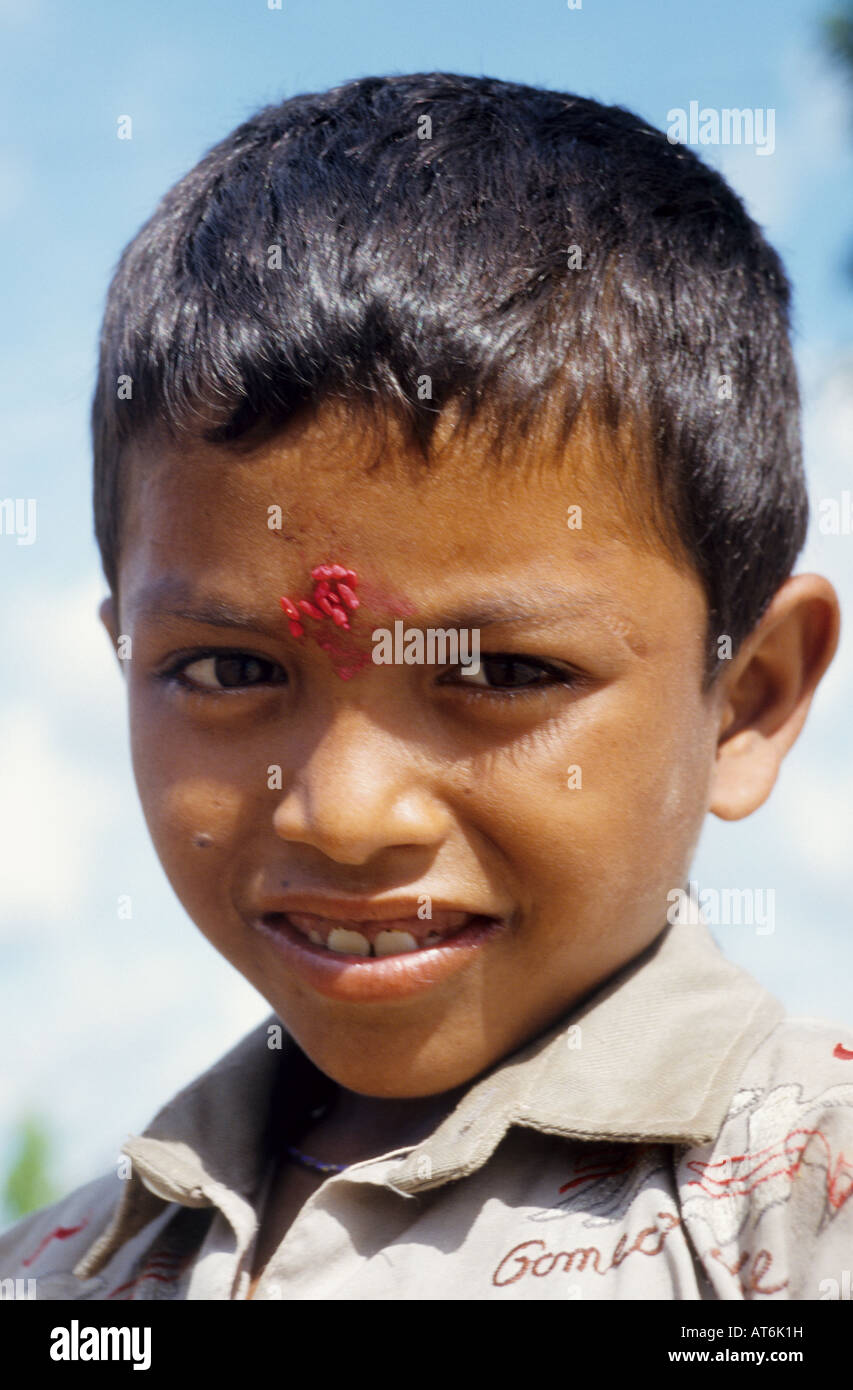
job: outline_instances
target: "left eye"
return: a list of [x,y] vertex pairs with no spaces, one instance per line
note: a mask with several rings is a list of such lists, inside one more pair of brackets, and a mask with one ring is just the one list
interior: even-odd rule
[[567,675],[545,664],[507,655],[482,656],[479,671],[467,674],[464,667],[457,668],[459,684],[487,689],[510,688],[522,689],[528,686],[545,684],[568,680]]
[[181,665],[179,673],[181,677],[187,677],[192,684],[211,690],[233,688],[273,681],[272,673],[278,669],[275,663],[246,654],[220,654],[202,657]]

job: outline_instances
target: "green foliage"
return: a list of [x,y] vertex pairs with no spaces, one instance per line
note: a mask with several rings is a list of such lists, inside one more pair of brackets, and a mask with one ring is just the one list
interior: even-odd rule
[[825,45],[831,55],[847,72],[849,77],[853,80],[853,4],[848,3],[825,18],[822,25]]
[[15,1132],[12,1163],[0,1192],[0,1201],[5,1222],[14,1222],[31,1211],[54,1202],[60,1195],[50,1175],[52,1144],[47,1126],[35,1115],[25,1115],[20,1120]]

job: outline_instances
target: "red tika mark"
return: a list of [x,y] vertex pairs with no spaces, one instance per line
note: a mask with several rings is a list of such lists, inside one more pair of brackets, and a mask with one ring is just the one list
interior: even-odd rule
[[[310,598],[299,598],[295,602],[287,596],[280,597],[280,604],[288,618],[291,635],[295,638],[303,637],[306,630],[302,621],[303,615],[320,624],[327,618],[340,630],[350,631],[349,615],[359,608],[361,602],[354,591],[359,581],[356,572],[341,565],[325,563],[314,567],[310,574],[314,582],[314,591]],[[351,679],[369,660],[369,654],[353,654],[312,633],[321,648],[327,651],[335,664],[336,673],[343,680]]]
[[[826,1166],[826,1198],[833,1210],[839,1210],[853,1193],[853,1166],[842,1151],[835,1160],[828,1140],[821,1130],[796,1129],[789,1132],[781,1144],[769,1146],[750,1154],[738,1155],[714,1163],[692,1160],[686,1166],[701,1176],[690,1181],[689,1186],[699,1186],[708,1197],[715,1199],[747,1195],[764,1182],[778,1176],[794,1179],[799,1176],[805,1153],[811,1141],[816,1140],[823,1149]],[[735,1164],[747,1165],[745,1170],[733,1173],[730,1167]],[[723,1169],[726,1176],[715,1176],[714,1169]]]
[[335,665],[336,674],[343,680],[348,680],[355,676],[371,659],[371,652],[354,653],[330,639],[318,639],[318,644],[322,650],[326,651]]
[[843,1060],[853,1060],[853,1050],[848,1050],[839,1042],[835,1047],[833,1051],[833,1055],[836,1059]]
[[54,1239],[64,1240],[82,1231],[88,1224],[90,1218],[86,1218],[80,1225],[73,1227],[65,1227],[59,1226],[45,1236],[33,1254],[23,1259],[22,1264],[27,1267],[38,1257],[47,1245]]

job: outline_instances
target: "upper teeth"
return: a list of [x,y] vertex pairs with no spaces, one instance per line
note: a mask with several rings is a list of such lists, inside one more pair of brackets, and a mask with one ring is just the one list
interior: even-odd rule
[[404,930],[384,930],[375,937],[373,944],[374,956],[384,956],[413,951],[418,949],[419,943],[412,934]]
[[308,931],[309,939],[315,944],[337,952],[366,956],[374,955],[380,957],[416,951],[422,946],[433,946],[442,940],[440,934],[432,933],[421,943],[409,932],[402,930],[384,930],[379,932],[372,943],[360,932],[347,928],[335,927],[329,933],[326,939],[316,930]]
[[371,951],[370,943],[367,938],[357,931],[336,927],[330,931],[326,943],[329,949],[365,956],[370,955]]

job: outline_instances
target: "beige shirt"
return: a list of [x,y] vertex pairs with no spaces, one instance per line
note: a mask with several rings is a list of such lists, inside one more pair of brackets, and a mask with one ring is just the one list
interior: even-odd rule
[[[299,1212],[257,1284],[256,1299],[566,1300],[571,1299],[814,1299],[846,1296],[853,1258],[853,1029],[820,1021],[784,1019],[782,1006],[745,972],[724,959],[705,926],[676,924],[561,1023],[474,1081],[454,1110],[418,1145],[386,1153],[325,1179]],[[52,1206],[28,1215],[0,1237],[0,1295],[62,1300],[245,1300],[269,1164],[261,1141],[274,1075],[299,1051],[273,1015],[164,1107],[145,1131],[124,1144],[128,1172],[101,1177]]]

